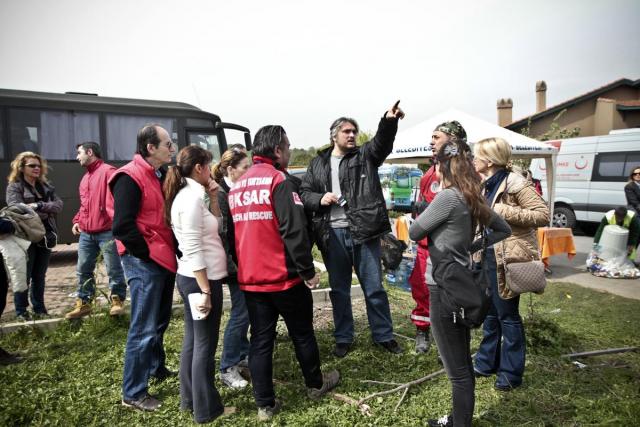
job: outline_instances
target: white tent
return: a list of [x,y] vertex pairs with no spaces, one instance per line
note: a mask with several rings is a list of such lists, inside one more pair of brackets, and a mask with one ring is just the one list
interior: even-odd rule
[[397,134],[392,152],[386,159],[385,163],[423,163],[432,156],[430,147],[431,135],[436,126],[447,121],[456,120],[462,124],[467,134],[467,139],[470,144],[489,137],[501,137],[510,143],[514,158],[545,158],[547,179],[547,192],[550,203],[550,212],[553,212],[555,195],[555,179],[556,173],[555,168],[558,149],[549,144],[527,137],[455,109],[449,109]]

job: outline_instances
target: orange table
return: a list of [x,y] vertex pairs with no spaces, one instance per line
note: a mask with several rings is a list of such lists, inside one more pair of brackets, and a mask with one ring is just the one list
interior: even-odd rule
[[548,259],[551,256],[559,254],[566,253],[571,260],[576,254],[572,231],[570,228],[560,228],[542,227],[537,229],[537,236],[542,260],[547,268],[549,264]]

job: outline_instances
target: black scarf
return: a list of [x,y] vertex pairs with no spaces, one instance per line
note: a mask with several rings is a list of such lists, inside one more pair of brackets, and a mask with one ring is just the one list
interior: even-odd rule
[[485,196],[487,201],[490,206],[503,180],[508,176],[509,172],[505,169],[499,169],[496,173],[486,180],[484,184],[485,190]]

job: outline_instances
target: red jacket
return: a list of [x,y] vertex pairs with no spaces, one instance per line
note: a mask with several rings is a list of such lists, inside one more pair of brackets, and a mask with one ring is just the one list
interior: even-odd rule
[[[115,180],[120,174],[128,174],[136,183],[142,192],[140,209],[136,218],[136,225],[148,246],[150,258],[164,268],[174,273],[177,271],[177,261],[172,231],[164,221],[164,198],[161,186],[155,170],[141,155],[135,154],[133,160],[116,171],[109,180],[109,184]],[[121,241],[116,240],[119,255],[126,253],[126,248]],[[113,198],[110,191],[108,207],[111,218],[113,216]]]
[[254,164],[241,178],[230,191],[228,197],[230,212],[234,223],[236,250],[238,262],[238,282],[241,290],[257,292],[276,292],[288,289],[315,276],[311,247],[306,228],[306,219],[303,206],[294,183],[286,178],[285,174],[274,167],[272,160],[258,156],[253,156]]
[[[425,201],[431,203],[435,197],[439,189],[439,183],[438,179],[436,175],[436,169],[434,164],[427,170],[423,176],[420,181],[420,189],[418,197],[418,201]],[[429,247],[428,246],[426,238],[418,242],[419,245],[425,248]]]
[[79,185],[80,207],[77,213],[72,220],[72,224],[78,224],[82,231],[88,233],[98,233],[110,230],[112,225],[112,218],[108,215],[106,207],[108,188],[107,182],[116,169],[115,167],[105,163],[102,159],[98,159],[86,167],[87,171],[83,176]]

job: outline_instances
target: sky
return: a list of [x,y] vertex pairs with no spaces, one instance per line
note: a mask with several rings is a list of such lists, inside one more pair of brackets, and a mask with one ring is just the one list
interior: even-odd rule
[[[249,127],[253,133],[266,124],[283,124],[293,147],[322,146],[328,142],[329,126],[335,118],[346,115],[357,119],[362,130],[374,131],[382,114],[398,99],[407,116],[400,124],[401,131],[451,107],[496,123],[496,101],[500,98],[513,98],[513,120],[535,113],[535,82],[546,80],[548,107],[621,78],[640,79],[640,2],[636,0],[497,0],[431,1],[423,0],[367,1],[249,0],[243,1],[161,0],[0,0],[0,88],[53,92],[78,91],[110,96],[187,102],[231,122]],[[242,142],[240,132],[228,131],[229,142]]]

